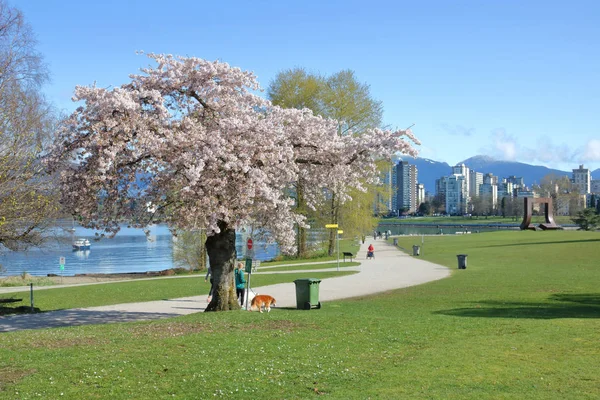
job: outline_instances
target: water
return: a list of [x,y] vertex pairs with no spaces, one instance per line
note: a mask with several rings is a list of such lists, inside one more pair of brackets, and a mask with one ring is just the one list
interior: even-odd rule
[[443,234],[445,235],[469,232],[473,233],[492,232],[500,230],[519,230],[519,224],[489,225],[467,224],[411,224],[389,223],[381,222],[378,226],[377,230],[383,233],[390,230],[392,235],[434,235]]
[[[70,276],[78,274],[101,273],[123,273],[157,271],[173,268],[173,246],[172,235],[166,226],[157,226],[152,228],[148,238],[142,230],[128,228],[124,228],[112,239],[104,238],[98,241],[94,240],[94,231],[79,227],[75,228],[74,238],[85,238],[90,240],[91,244],[90,250],[80,251],[72,251],[72,240],[69,238],[61,243],[53,243],[41,248],[31,249],[26,252],[6,252],[0,256],[0,263],[5,269],[4,275],[18,275],[25,272],[34,276],[44,276],[51,274]],[[254,243],[255,258],[261,260],[271,259],[280,253],[276,244]],[[241,235],[237,234],[236,247],[238,258],[243,256],[246,242]],[[65,258],[64,270],[59,269],[60,256]]]

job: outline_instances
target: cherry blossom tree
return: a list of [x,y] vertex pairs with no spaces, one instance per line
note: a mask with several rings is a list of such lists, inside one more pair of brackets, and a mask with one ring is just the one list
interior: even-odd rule
[[314,207],[324,200],[324,187],[334,188],[345,201],[351,188],[361,188],[361,182],[378,179],[375,158],[398,152],[415,155],[413,143],[419,143],[410,131],[387,131],[374,129],[358,137],[337,135],[337,121],[316,116],[309,110],[281,109],[253,93],[260,88],[253,74],[220,62],[212,62],[196,58],[149,54],[156,66],[143,69],[141,74],[130,76],[131,82],[115,88],[76,87],[74,100],[84,103],[66,120],[49,164],[52,171],[60,171],[63,203],[87,227],[101,230],[110,235],[116,234],[124,221],[137,228],[164,222],[174,229],[206,229],[208,237],[206,243],[216,289],[207,311],[238,308],[233,287],[233,272],[236,259],[235,230],[243,225],[258,226],[287,253],[294,250],[294,224],[306,225],[301,215],[295,214],[289,190],[293,183],[301,179],[308,183],[304,195],[308,205]]

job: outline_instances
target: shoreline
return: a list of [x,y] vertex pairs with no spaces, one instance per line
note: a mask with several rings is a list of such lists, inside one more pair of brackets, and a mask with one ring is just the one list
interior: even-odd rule
[[[0,277],[0,287],[23,286],[28,286],[32,281],[35,286],[35,281],[51,281],[54,285],[105,282],[138,279],[158,277],[182,275],[200,275],[202,271],[192,271],[182,268],[172,268],[159,271],[134,272],[118,273],[90,273],[78,274],[67,276],[63,276],[56,274],[48,274],[45,276],[32,276],[28,274],[24,276],[20,275],[13,275]],[[48,287],[53,285],[44,285]]]

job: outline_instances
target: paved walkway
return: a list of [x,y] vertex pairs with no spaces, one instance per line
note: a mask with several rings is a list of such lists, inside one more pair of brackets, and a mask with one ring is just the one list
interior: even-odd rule
[[[376,240],[362,244],[356,260],[362,264],[357,267],[343,267],[343,271],[355,270],[359,272],[348,276],[324,279],[319,285],[319,299],[321,303],[334,300],[368,295],[420,284],[449,276],[450,272],[448,268],[410,256],[381,240]],[[207,307],[206,295],[173,299],[64,310],[35,314],[23,314],[0,317],[0,332],[82,325],[160,319],[201,312]],[[295,283],[291,282],[254,288],[255,293],[271,295],[276,298],[278,307],[296,307]],[[365,252],[370,242],[375,246],[375,258],[367,261]],[[310,270],[310,273],[337,269],[330,269]]]

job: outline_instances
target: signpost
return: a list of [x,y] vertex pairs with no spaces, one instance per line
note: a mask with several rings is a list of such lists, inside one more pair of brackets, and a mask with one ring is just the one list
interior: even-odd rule
[[338,224],[327,224],[324,226],[328,229],[336,229],[337,231],[336,246],[337,244],[337,270],[339,273],[339,252],[340,254],[339,247],[339,236],[342,232],[343,234],[343,230],[337,230],[338,228]]

